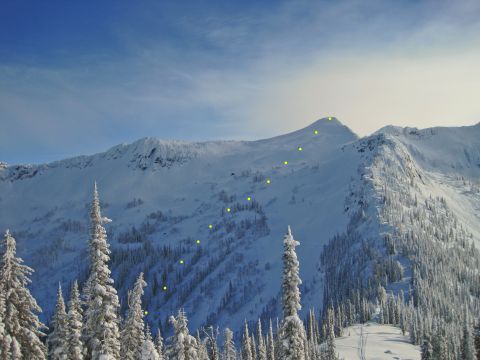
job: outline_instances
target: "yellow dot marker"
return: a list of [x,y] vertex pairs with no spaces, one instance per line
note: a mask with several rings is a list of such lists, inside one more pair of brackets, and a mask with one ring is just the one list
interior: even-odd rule
[[247,197],[247,201],[251,201],[251,197]]
[[266,181],[267,184],[270,184],[271,182],[270,178],[269,180],[268,178]]
[[167,291],[167,286],[163,286],[162,290],[163,289],[165,291]]
[[180,260],[179,263],[183,265],[184,264],[184,260]]
[[283,163],[284,165],[288,165],[288,161],[284,161]]
[[148,311],[144,311],[144,314],[147,315],[148,315]]
[[213,227],[213,225],[211,223],[209,226],[209,229],[212,229]]
[[200,243],[200,240],[196,240],[196,242],[199,246]]
[[303,151],[303,148],[302,147],[298,147],[298,151]]
[[314,134],[317,135],[318,135],[319,131],[318,133],[318,130],[314,130]]
[[225,209],[228,211],[226,212],[231,212],[231,209],[229,208]]
[[328,119],[330,122],[333,118],[332,117],[328,117]]

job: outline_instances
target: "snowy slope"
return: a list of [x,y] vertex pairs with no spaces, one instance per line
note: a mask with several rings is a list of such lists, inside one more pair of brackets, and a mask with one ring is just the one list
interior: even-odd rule
[[380,325],[376,323],[368,323],[363,325],[356,325],[349,327],[344,330],[345,335],[335,340],[336,346],[340,359],[351,360],[361,360],[365,359],[374,360],[420,360],[420,348],[411,344],[408,337],[403,335],[400,329],[389,325]]
[[421,177],[419,192],[425,197],[442,197],[462,223],[470,229],[478,246],[480,245],[480,123],[474,126],[451,128],[441,127],[421,130],[410,128],[403,129],[392,127],[381,129],[376,133],[382,133],[394,141],[403,153],[408,154]]
[[[299,255],[302,260],[302,276],[307,284],[313,278],[323,243],[346,226],[348,219],[343,210],[344,196],[358,165],[358,155],[354,150],[344,151],[341,146],[358,138],[336,120],[323,119],[300,131],[270,139],[251,142],[218,142],[191,144],[144,139],[129,145],[120,145],[100,154],[75,158],[39,166],[11,166],[0,171],[0,228],[10,228],[17,237],[19,253],[37,270],[33,285],[34,292],[47,313],[52,310],[51,297],[57,282],[67,283],[86,267],[85,252],[88,229],[87,216],[93,181],[98,181],[104,214],[114,220],[109,229],[113,249],[139,247],[137,243],[120,244],[119,237],[133,226],[139,228],[147,222],[150,228],[146,237],[155,245],[182,246],[179,256],[184,258],[184,265],[153,258],[146,270],[148,283],[153,285],[153,276],[163,286],[162,272],[167,272],[168,293],[157,292],[148,302],[154,322],[159,318],[163,321],[180,306],[185,306],[193,328],[203,323],[209,314],[218,314],[217,320],[221,325],[238,326],[248,313],[253,319],[261,314],[267,302],[279,296],[282,241],[288,223],[292,226],[296,238],[300,240]],[[119,265],[115,270],[124,294],[138,272],[144,270],[146,260],[124,269]],[[305,295],[305,304],[317,305],[323,288],[319,285]],[[228,291],[229,281],[234,286],[230,309],[218,310],[222,299]],[[197,248],[196,239],[201,240],[202,257],[192,268],[187,267]],[[263,213],[266,217],[266,228],[250,225],[260,219]],[[206,269],[209,273],[191,284],[197,274]],[[176,284],[177,272],[182,272],[182,279]],[[222,241],[229,243],[227,251],[220,245]],[[163,215],[160,220],[156,216],[160,210]],[[231,213],[226,212],[227,207],[233,208]],[[214,264],[207,264],[212,259],[216,259]]]
[[409,152],[415,159],[425,170],[456,174],[461,174],[471,177],[480,177],[480,149],[479,145],[480,131],[480,123],[473,126],[467,126],[455,128],[450,127],[438,127],[420,130],[415,128],[402,128],[390,126],[385,127],[377,131],[376,134],[385,134],[397,139],[404,144]]
[[[146,138],[129,145],[119,145],[103,153],[59,161],[50,164],[22,166],[0,166],[0,229],[10,228],[17,239],[19,253],[35,270],[33,291],[48,318],[52,310],[56,284],[60,281],[67,287],[71,279],[85,277],[88,228],[88,209],[94,180],[98,182],[104,215],[114,220],[108,227],[114,275],[124,303],[127,291],[140,271],[144,271],[149,285],[146,290],[147,320],[154,324],[164,320],[180,307],[185,307],[193,329],[207,321],[238,330],[245,318],[253,321],[261,315],[274,317],[279,315],[282,239],[288,223],[301,244],[298,248],[303,283],[302,302],[304,309],[321,307],[323,292],[323,275],[319,270],[319,258],[324,246],[335,234],[345,232],[355,217],[355,229],[364,238],[373,239],[382,247],[384,233],[394,226],[382,216],[382,193],[387,185],[393,193],[405,186],[423,200],[433,196],[444,196],[452,213],[478,243],[480,236],[480,156],[480,126],[421,130],[386,127],[369,137],[360,139],[337,120],[321,119],[308,127],[292,133],[265,140],[187,143]],[[408,178],[415,177],[415,183],[386,181],[386,168]],[[408,268],[403,288],[407,288]]]

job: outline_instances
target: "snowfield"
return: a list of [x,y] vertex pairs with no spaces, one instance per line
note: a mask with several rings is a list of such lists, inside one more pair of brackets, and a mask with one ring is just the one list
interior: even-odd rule
[[380,325],[374,322],[361,325],[355,325],[344,329],[344,337],[336,338],[335,342],[340,359],[351,360],[418,360],[421,358],[420,353],[420,347],[411,344],[408,337],[403,335],[399,328],[388,325]]

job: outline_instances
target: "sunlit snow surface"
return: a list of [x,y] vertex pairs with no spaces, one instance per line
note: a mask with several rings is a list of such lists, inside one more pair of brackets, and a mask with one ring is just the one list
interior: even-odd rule
[[420,347],[410,344],[408,336],[402,335],[401,329],[388,325],[381,325],[374,323],[369,323],[362,325],[355,325],[344,329],[344,336],[335,340],[340,359],[351,360],[418,360],[421,358],[420,353]]

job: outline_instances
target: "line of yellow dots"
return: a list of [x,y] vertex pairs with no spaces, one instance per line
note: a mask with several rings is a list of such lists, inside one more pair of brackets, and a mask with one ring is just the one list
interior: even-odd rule
[[[315,136],[319,134],[319,131],[315,129],[313,132]],[[271,179],[266,179],[266,184],[270,185],[271,183]],[[226,210],[229,214],[231,212],[231,208],[227,206]],[[288,165],[290,163],[286,160],[282,162],[284,165]],[[303,151],[303,147],[300,146],[296,149],[299,151]],[[201,242],[198,238],[196,241],[197,246],[201,244]],[[213,229],[213,225],[211,224],[208,225],[209,229]],[[247,197],[247,201],[249,202],[251,201],[251,197]],[[329,122],[330,121],[333,120],[333,117],[328,117]],[[184,260],[180,260],[180,264],[184,264]],[[164,286],[163,289],[165,291],[168,289],[166,288],[168,287]]]

